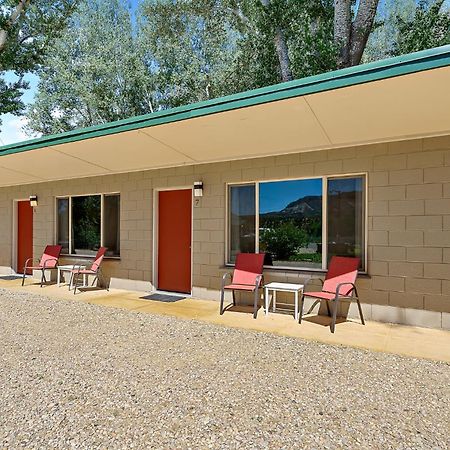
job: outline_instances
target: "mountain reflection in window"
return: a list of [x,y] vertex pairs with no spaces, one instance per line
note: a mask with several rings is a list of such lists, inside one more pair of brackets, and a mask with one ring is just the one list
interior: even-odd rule
[[230,186],[230,234],[230,262],[235,262],[236,255],[241,252],[246,253],[255,253],[255,214],[256,210],[255,205],[255,185],[242,185],[240,186]]
[[352,256],[360,257],[364,262],[364,251],[365,247],[364,242],[364,207],[365,203],[364,194],[364,177],[331,178],[328,181],[327,210],[328,214],[328,261],[333,256]]
[[322,179],[310,179],[308,180],[295,180],[272,182],[261,182],[259,186],[259,241],[260,251],[269,254],[274,266],[313,268],[322,268]]

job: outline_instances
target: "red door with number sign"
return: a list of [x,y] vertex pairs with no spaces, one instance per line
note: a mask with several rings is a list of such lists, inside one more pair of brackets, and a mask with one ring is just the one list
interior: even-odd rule
[[192,228],[192,189],[181,189],[183,190],[161,191],[158,194],[158,287],[159,290],[183,293],[191,293],[191,250]]

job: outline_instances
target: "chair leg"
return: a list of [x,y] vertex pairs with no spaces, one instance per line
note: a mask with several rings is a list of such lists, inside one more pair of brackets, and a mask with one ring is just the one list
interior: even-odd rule
[[304,297],[306,297],[302,294],[300,302],[299,314],[299,318],[298,323],[301,324],[303,314],[304,302]]
[[40,286],[42,289],[43,285],[44,282],[47,283],[45,276],[45,271],[46,270],[42,269],[41,282]]
[[313,304],[309,309],[307,313],[308,314],[310,314],[318,303],[320,303],[320,300],[315,300]]
[[26,271],[27,269],[25,265],[23,272],[22,282],[22,286],[24,286],[25,279],[26,275]]
[[253,318],[255,319],[257,318],[258,306],[258,300],[259,290],[257,289],[255,289],[254,300],[254,309]]
[[335,332],[335,328],[337,316],[337,314],[339,303],[339,298],[335,298],[333,301],[334,304],[333,313],[330,329],[333,334]]
[[[223,315],[224,311],[223,307],[224,305],[224,299],[225,291],[222,287],[221,291],[220,308],[220,315]],[[233,293],[234,295],[234,290]]]
[[357,304],[361,320],[362,324],[365,325],[365,321],[363,315],[362,308],[358,297],[355,297]]
[[74,275],[73,284],[74,282],[74,296],[76,293],[76,291],[79,279],[79,275],[78,273]]
[[233,306],[236,306],[236,300],[235,291],[233,290],[232,292]]
[[329,300],[325,300],[326,305],[328,314],[331,318],[331,314],[332,316],[330,308],[329,304]]

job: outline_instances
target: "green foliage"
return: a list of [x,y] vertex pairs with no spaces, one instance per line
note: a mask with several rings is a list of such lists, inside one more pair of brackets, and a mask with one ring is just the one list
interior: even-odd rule
[[289,260],[294,255],[298,253],[300,248],[305,247],[309,241],[308,234],[303,229],[299,227],[292,221],[278,223],[271,227],[266,224],[267,228],[261,230],[260,235],[261,251],[269,253],[277,260],[285,261]]
[[146,113],[152,110],[155,89],[144,61],[144,51],[134,31],[130,12],[124,0],[85,0],[69,22],[66,31],[48,48],[45,65],[38,73],[40,79],[36,100],[29,112],[29,127],[33,130],[46,134],[50,134],[120,119]]
[[75,249],[93,250],[97,250],[100,245],[100,214],[101,208],[100,201],[100,196],[88,196],[84,197],[77,197],[73,198],[74,205],[73,210],[74,217],[73,224],[73,232],[75,243],[74,242]]
[[376,19],[376,23],[369,38],[363,57],[363,62],[369,62],[387,58],[393,56],[399,37],[399,33],[398,20],[409,21],[414,17],[416,6],[416,0],[385,0],[378,9]]
[[[15,0],[0,0],[0,31],[4,33],[5,39],[5,45],[0,47],[0,114],[8,113],[19,114],[23,112],[24,106],[21,100],[21,95],[28,85],[22,81],[22,75],[28,72],[33,72],[43,61],[43,55],[48,45],[61,31],[65,25],[68,17],[72,14],[77,4],[77,0],[61,0],[57,1],[43,0],[38,0],[27,2],[24,11],[18,16],[16,20],[12,20],[19,2]],[[6,71],[13,71],[18,77],[18,81],[11,83],[7,83],[4,78]]]
[[[0,115],[3,114],[9,113],[17,115],[23,113],[25,105],[23,103],[21,99],[22,91],[28,87],[28,84],[24,82],[20,79],[18,81],[11,83],[7,83],[4,79],[0,78]],[[0,71],[0,76],[4,75]],[[1,119],[0,122],[1,125]]]
[[236,88],[233,84],[237,48],[236,47],[237,32],[233,28],[229,15],[217,6],[219,2],[213,0],[179,1],[152,0],[143,2],[143,20],[139,29],[141,42],[147,49],[145,57],[149,71],[154,76],[157,87],[159,104],[162,108],[177,106],[227,94]]
[[450,43],[450,11],[443,0],[423,0],[419,2],[415,0],[385,0],[376,17],[377,24],[370,36],[363,58],[363,62],[369,62],[393,56],[400,55],[448,44]]
[[404,54],[440,46],[445,45],[450,43],[450,10],[443,10],[443,0],[431,1],[421,0],[416,9],[414,17],[410,20],[405,20],[398,17],[399,36],[395,51],[396,54]]
[[333,2],[329,0],[316,1],[308,0],[271,0],[266,7],[260,0],[185,0],[174,2],[170,0],[144,0],[142,9],[144,20],[142,31],[144,41],[148,44],[148,55],[149,67],[157,77],[161,103],[161,107],[170,107],[277,83],[281,81],[274,41],[275,29],[281,29],[286,39],[293,74],[295,78],[314,74],[335,68],[335,50],[333,42]]

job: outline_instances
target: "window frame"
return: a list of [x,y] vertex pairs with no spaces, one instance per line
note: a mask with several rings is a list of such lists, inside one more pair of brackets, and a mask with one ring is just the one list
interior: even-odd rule
[[364,222],[363,231],[364,248],[363,269],[358,272],[362,274],[367,274],[368,248],[368,172],[358,172],[354,173],[334,174],[320,176],[298,177],[279,178],[238,182],[226,182],[225,209],[226,218],[225,237],[225,267],[234,267],[234,264],[230,262],[230,250],[229,245],[231,227],[229,209],[230,187],[240,186],[255,185],[255,252],[259,253],[259,185],[263,183],[276,182],[309,180],[318,179],[322,180],[322,268],[283,266],[264,266],[264,269],[278,271],[315,272],[322,273],[327,271],[328,243],[328,229],[327,216],[328,194],[328,179],[342,178],[363,177],[364,209],[363,218]]
[[[72,244],[72,198],[95,196],[100,196],[100,246],[103,246],[104,242],[104,196],[110,196],[117,195],[121,197],[121,192],[104,192],[102,193],[93,193],[70,195],[59,195],[55,197],[55,224],[54,241],[58,243],[58,200],[63,199],[68,199],[69,203],[69,243],[69,253],[61,253],[62,256],[82,258],[92,258],[92,255],[71,254]],[[121,258],[120,252],[118,256],[105,256],[105,258],[119,260]],[[119,230],[120,228],[120,217],[119,219]]]

